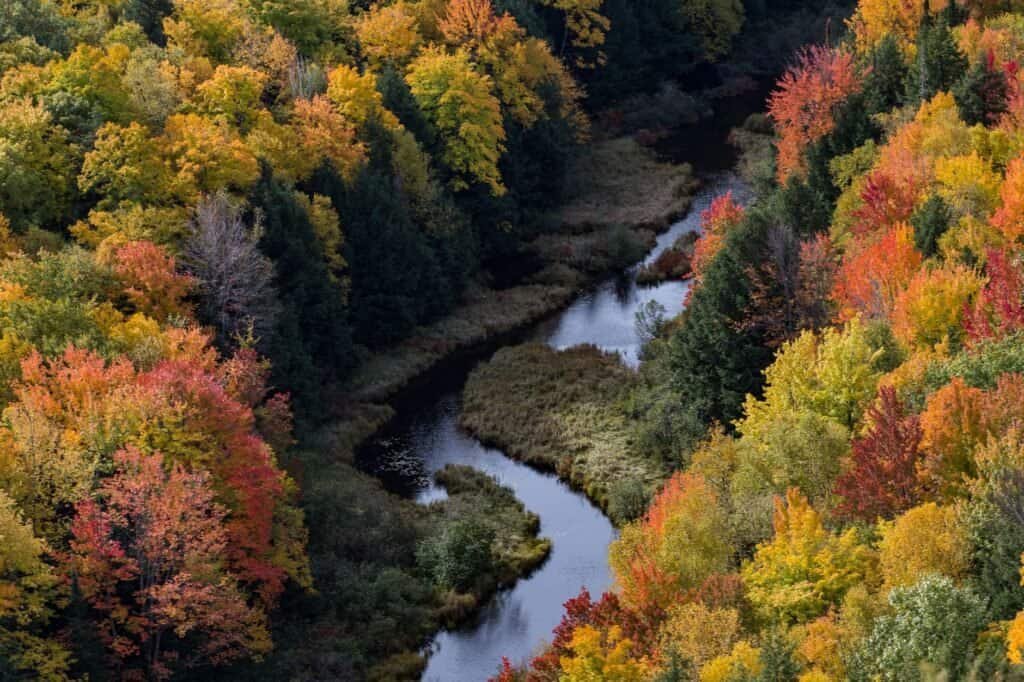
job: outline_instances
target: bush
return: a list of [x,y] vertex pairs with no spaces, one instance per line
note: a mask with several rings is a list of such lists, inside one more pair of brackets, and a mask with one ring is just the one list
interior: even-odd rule
[[416,554],[417,562],[433,579],[439,587],[463,590],[470,589],[477,578],[490,573],[493,567],[493,560],[491,546],[495,538],[495,533],[493,529],[472,519],[456,521],[447,526],[438,534],[423,540],[417,548]]
[[641,482],[635,479],[628,479],[614,483],[608,493],[608,514],[615,525],[623,525],[640,517],[646,510],[649,499],[648,493]]

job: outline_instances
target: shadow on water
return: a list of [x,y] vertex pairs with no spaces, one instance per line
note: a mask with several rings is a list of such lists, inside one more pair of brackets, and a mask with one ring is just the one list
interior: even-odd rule
[[[649,300],[657,300],[671,317],[681,311],[688,283],[672,280],[653,287],[639,287],[634,280],[641,263],[578,298],[567,309],[529,330],[510,335],[453,359],[427,375],[396,402],[397,418],[358,454],[361,466],[380,477],[389,489],[426,504],[446,494],[432,482],[433,473],[449,464],[467,464],[494,476],[541,518],[541,534],[551,539],[554,547],[546,564],[487,602],[473,621],[458,629],[438,633],[429,647],[430,657],[423,679],[432,682],[475,682],[485,680],[497,671],[502,655],[520,663],[537,653],[561,618],[563,603],[585,587],[597,595],[612,585],[606,550],[617,533],[605,516],[589,501],[550,474],[530,468],[475,440],[458,427],[461,392],[470,370],[502,346],[527,340],[541,341],[559,349],[586,343],[620,354],[626,364],[637,366],[641,342],[635,327],[635,313]],[[658,238],[657,245],[643,263],[650,262],[683,233],[699,229],[700,214],[715,196],[731,190],[739,201],[747,202],[750,193],[742,181],[730,172],[708,175],[688,214]],[[724,133],[718,140],[719,154],[727,155]]]

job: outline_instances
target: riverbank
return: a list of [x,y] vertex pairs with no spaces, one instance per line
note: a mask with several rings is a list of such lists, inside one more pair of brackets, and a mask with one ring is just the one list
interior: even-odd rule
[[[375,433],[388,410],[366,411],[341,428],[327,429],[308,439],[287,463],[301,485],[315,592],[288,594],[275,629],[276,653],[261,666],[233,671],[233,679],[364,679],[372,681],[419,680],[427,663],[420,650],[438,629],[454,627],[472,617],[493,595],[545,563],[553,544],[540,534],[540,520],[511,490],[489,475],[466,466],[448,467],[436,473],[435,484],[447,494],[427,505],[390,493],[377,478],[358,469],[353,462],[352,444]],[[469,577],[453,576],[444,568],[463,565],[466,543],[482,538],[485,551]],[[427,553],[434,558],[434,564],[424,559]]]
[[689,284],[679,279],[654,276],[667,256],[692,244],[700,226],[701,214],[720,194],[731,193],[737,202],[746,203],[751,197],[749,185],[735,172],[709,177],[686,218],[660,239],[659,247],[623,280],[604,287],[598,296],[583,296],[564,314],[558,325],[533,338],[541,342],[503,348],[473,370],[465,385],[460,423],[473,436],[518,460],[557,474],[562,481],[581,492],[619,525],[636,518],[673,469],[683,464],[691,426],[675,412],[672,393],[665,384],[667,355],[664,341],[659,338],[681,313]]
[[[653,152],[629,137],[598,144],[597,149],[585,152],[577,170],[587,190],[579,189],[573,202],[547,219],[555,226],[525,246],[524,257],[541,263],[541,267],[516,286],[497,290],[479,285],[468,289],[463,303],[439,321],[420,328],[402,342],[369,356],[352,375],[347,392],[351,402],[385,404],[420,376],[450,356],[532,325],[566,306],[576,295],[612,274],[632,265],[654,246],[655,237],[686,212],[700,183],[689,165],[660,162]],[[645,192],[646,183],[654,183],[654,191]]]

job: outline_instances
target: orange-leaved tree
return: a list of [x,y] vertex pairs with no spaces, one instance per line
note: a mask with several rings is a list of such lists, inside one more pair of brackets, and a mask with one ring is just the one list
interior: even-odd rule
[[644,519],[624,527],[620,537],[610,548],[609,557],[624,603],[642,613],[661,613],[680,597],[685,590],[697,587],[710,575],[726,570],[732,552],[726,515],[719,505],[717,496],[712,487],[701,476],[689,473],[676,473],[665,485],[652,502]]
[[849,320],[859,314],[872,318],[885,318],[891,313],[897,298],[921,268],[922,256],[914,247],[912,227],[904,223],[899,223],[877,240],[846,253],[835,282],[832,297],[837,305],[840,319]]
[[789,68],[779,81],[769,100],[768,111],[779,133],[777,172],[778,180],[783,183],[791,173],[803,170],[802,152],[811,144],[819,140],[834,129],[836,109],[850,96],[860,90],[862,82],[854,63],[853,55],[846,51],[820,46],[811,46],[800,53],[795,64]]

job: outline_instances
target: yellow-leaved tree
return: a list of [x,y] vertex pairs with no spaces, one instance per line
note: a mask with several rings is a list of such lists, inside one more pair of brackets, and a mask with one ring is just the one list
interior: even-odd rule
[[954,507],[942,507],[930,502],[909,510],[892,521],[880,523],[879,559],[884,589],[913,585],[926,574],[937,573],[956,579],[963,578],[969,567],[969,543]]
[[575,630],[569,647],[574,653],[570,656],[565,656],[559,659],[563,674],[559,676],[560,682],[632,682],[646,678],[651,673],[651,668],[646,662],[633,658],[634,643],[622,634],[620,626],[613,626],[604,632],[590,625],[583,625]]
[[34,535],[30,523],[23,519],[14,501],[0,488],[0,650],[12,668],[24,675],[26,679],[63,680],[71,661],[70,653],[59,643],[42,635],[40,630],[53,614],[53,609],[59,596],[59,579],[43,558],[48,551],[46,543]]
[[706,58],[713,62],[729,52],[733,39],[743,26],[745,15],[743,4],[740,0],[686,0],[680,3],[681,10],[690,30],[698,36]]
[[679,472],[669,480],[653,501],[644,519],[627,525],[609,550],[609,560],[625,602],[638,610],[666,608],[677,600],[680,591],[697,587],[710,574],[727,570],[732,552],[727,518],[712,488],[700,475]]
[[423,42],[413,9],[405,2],[400,1],[389,5],[375,4],[356,21],[356,33],[363,52],[374,64],[406,64]]
[[473,182],[487,185],[495,196],[506,192],[497,163],[505,149],[506,134],[502,123],[501,106],[493,91],[493,83],[491,78],[476,71],[468,53],[462,49],[450,54],[438,46],[424,51],[410,66],[406,79],[413,95],[426,115],[442,134],[445,141],[442,158],[455,175],[451,183],[457,189],[468,189]]
[[340,65],[328,73],[327,97],[352,127],[361,128],[369,119],[374,118],[388,129],[397,129],[400,125],[395,115],[384,107],[382,96],[377,88],[376,77],[370,72],[360,74],[358,70],[348,65]]
[[753,558],[742,566],[742,574],[750,601],[761,614],[770,620],[791,623],[807,622],[824,614],[831,607],[837,606],[851,587],[874,578],[876,558],[870,547],[862,542],[856,529],[851,528],[841,534],[833,534],[824,527],[820,516],[797,489],[791,489],[784,500],[777,499],[773,522],[775,534],[773,539],[758,546]]

